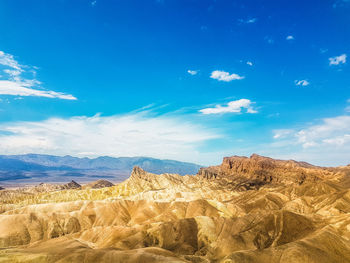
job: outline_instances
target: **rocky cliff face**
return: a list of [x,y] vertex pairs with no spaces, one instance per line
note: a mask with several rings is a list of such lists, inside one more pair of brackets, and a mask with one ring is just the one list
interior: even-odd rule
[[224,159],[222,165],[203,169],[195,176],[181,176],[174,174],[163,174],[159,175],[147,172],[135,166],[130,177],[122,183],[110,187],[54,190],[31,192],[26,191],[4,190],[0,191],[0,262],[164,262],[273,263],[308,263],[350,262],[350,198],[349,167],[323,168],[293,161],[283,161],[254,155],[249,158],[241,157],[229,157]]
[[303,162],[298,162],[291,160],[286,161],[282,160],[278,160],[253,154],[250,158],[237,156],[229,157],[225,157],[221,165],[205,168],[201,168],[198,173],[198,176],[208,179],[224,179],[232,181],[237,187],[243,187],[245,190],[255,188],[257,189],[264,185],[275,185],[298,184],[300,185],[306,182],[318,182],[327,179],[334,179],[339,177],[340,169],[332,170],[316,166]]

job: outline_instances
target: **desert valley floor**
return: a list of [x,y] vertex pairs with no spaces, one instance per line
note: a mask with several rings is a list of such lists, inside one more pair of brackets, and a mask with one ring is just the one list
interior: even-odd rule
[[197,175],[151,174],[136,166],[127,180],[114,186],[103,180],[82,187],[74,182],[66,185],[41,184],[34,187],[14,189],[4,189],[0,191],[0,262],[135,262],[207,262],[236,263],[241,262],[278,263],[313,263],[350,262],[350,166],[327,168],[319,167],[301,162],[276,160],[258,155],[249,157],[226,157],[221,165],[200,169]]

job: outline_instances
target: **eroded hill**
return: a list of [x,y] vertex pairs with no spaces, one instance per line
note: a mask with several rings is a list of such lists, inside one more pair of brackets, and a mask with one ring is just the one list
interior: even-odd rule
[[[4,190],[0,191],[0,262],[222,262],[226,263],[233,262],[301,262],[350,262],[350,167],[323,168],[293,161],[282,161],[254,155],[249,158],[243,157],[229,157],[224,159],[222,165],[203,169],[195,176],[181,176],[174,174],[155,175],[135,166],[129,179],[117,185],[102,188],[86,187],[70,189],[44,184],[37,192],[32,189]],[[101,186],[109,186],[105,181]]]

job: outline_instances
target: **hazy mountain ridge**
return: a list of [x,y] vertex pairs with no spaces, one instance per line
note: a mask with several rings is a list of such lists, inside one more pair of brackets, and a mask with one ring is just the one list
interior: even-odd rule
[[134,166],[139,166],[149,171],[156,173],[177,173],[182,175],[189,174],[195,174],[201,166],[195,164],[170,160],[162,160],[146,157],[122,157],[118,158],[110,157],[99,157],[94,159],[65,156],[64,157],[38,154],[27,154],[23,155],[0,155],[0,181],[7,182],[25,179],[27,183],[34,182],[40,182],[44,180],[47,182],[62,182],[67,181],[67,178],[71,179],[89,181],[105,178],[116,181],[121,181],[126,179]]
[[[23,155],[4,155],[0,157],[4,157],[7,159],[11,159],[23,161],[23,162],[41,165],[47,167],[68,167],[76,169],[97,169],[101,168],[118,169],[122,170],[125,169],[131,169],[136,165],[140,166],[143,165],[149,165],[152,170],[151,165],[162,164],[164,168],[180,164],[184,166],[189,165],[187,166],[191,167],[195,164],[190,163],[177,161],[173,160],[161,159],[163,160],[147,157],[115,157],[103,156],[95,158],[89,158],[85,157],[83,158],[68,156],[62,156],[64,157],[50,155],[34,154],[27,154]],[[201,166],[195,165],[196,168]]]

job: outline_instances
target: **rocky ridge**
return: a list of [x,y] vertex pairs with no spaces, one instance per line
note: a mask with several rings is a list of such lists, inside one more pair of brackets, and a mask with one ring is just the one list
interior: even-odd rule
[[277,186],[275,185],[302,184],[308,182],[318,182],[329,179],[330,180],[334,180],[344,175],[340,168],[338,169],[331,169],[322,167],[314,166],[305,162],[297,162],[293,160],[283,161],[285,160],[278,160],[253,154],[250,158],[237,156],[229,157],[225,157],[221,165],[200,169],[198,175],[207,179],[224,179],[232,181],[238,188],[244,186],[245,190],[253,188],[258,188],[264,185]]

